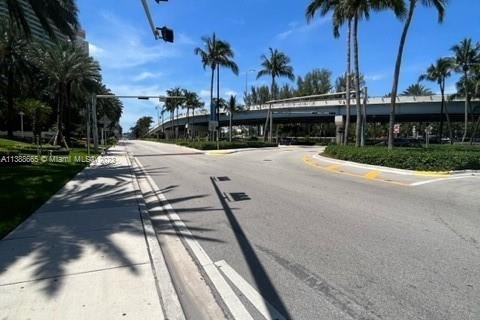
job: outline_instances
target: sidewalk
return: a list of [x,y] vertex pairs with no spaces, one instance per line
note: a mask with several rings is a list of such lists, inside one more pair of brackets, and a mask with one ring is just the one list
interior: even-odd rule
[[0,242],[0,319],[164,319],[163,313],[138,204],[131,168],[125,153],[121,147],[116,147],[107,155],[116,158],[116,164],[95,164],[81,172],[26,221]]

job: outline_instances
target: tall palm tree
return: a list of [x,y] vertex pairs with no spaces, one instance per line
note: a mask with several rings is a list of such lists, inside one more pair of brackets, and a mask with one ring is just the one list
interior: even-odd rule
[[[51,39],[56,39],[55,28],[72,39],[73,39],[79,26],[78,15],[78,9],[74,0],[26,0],[26,5],[29,5],[38,19],[42,27]],[[32,34],[31,27],[28,23],[26,16],[27,15],[25,6],[22,1],[14,0],[4,0],[8,9],[10,18],[14,21],[29,38]]]
[[216,39],[215,32],[212,37],[202,37],[204,48],[196,47],[193,52],[201,57],[202,64],[204,69],[208,67],[211,68],[210,98],[210,120],[214,120],[218,121],[218,114],[219,106],[214,105],[213,93],[214,89],[215,70],[217,73],[217,101],[220,97],[219,89],[220,85],[220,78],[219,80],[220,67],[226,68],[232,71],[237,76],[239,72],[239,69],[237,65],[234,61],[234,54],[233,50],[228,42]]
[[355,79],[356,103],[357,118],[356,121],[356,146],[360,146],[361,142],[364,141],[363,136],[362,123],[361,104],[360,89],[361,91],[360,82],[359,49],[358,36],[358,25],[360,20],[364,19],[368,20],[372,11],[378,11],[392,9],[397,17],[403,17],[405,12],[405,8],[403,0],[340,0],[339,5],[338,14],[335,18],[337,24],[342,25],[345,21],[352,20],[352,28],[354,49],[354,67],[356,76]]
[[[418,4],[428,7],[433,6],[436,8],[438,15],[438,19],[439,23],[443,22],[447,1],[448,0],[409,0],[409,6],[400,40],[394,73],[394,76],[391,94],[391,106],[389,126],[388,148],[393,149],[393,132],[395,120],[396,106],[396,101],[398,90],[399,80],[402,61],[404,48],[409,29],[412,21],[415,10]],[[401,0],[402,4],[403,0]]]
[[[442,97],[441,104],[441,114],[439,134],[440,134],[440,138],[443,138],[443,126],[445,106],[445,93],[446,79],[451,76],[451,71],[453,67],[453,62],[451,58],[439,58],[435,63],[431,65],[427,68],[426,72],[419,77],[419,81],[423,81],[426,80],[437,83],[439,85],[440,91]],[[450,138],[452,143],[452,132],[449,117],[448,111],[446,112],[447,118],[447,124],[449,128]]]
[[[42,48],[38,51],[38,62],[40,70],[45,74],[48,79],[52,92],[53,97],[55,98],[57,110],[57,133],[55,137],[54,144],[61,140],[67,145],[63,135],[64,111],[68,112],[72,104],[72,92],[76,90],[85,89],[93,95],[95,89],[101,81],[100,68],[99,64],[94,59],[90,57],[79,47],[72,43],[61,43],[54,46],[50,46]],[[68,127],[66,131],[67,141],[71,133]]]
[[174,88],[166,91],[167,95],[167,98],[165,104],[166,108],[170,113],[172,121],[174,118],[175,120],[175,112],[176,114],[176,120],[174,123],[175,137],[175,139],[178,139],[178,128],[175,128],[177,126],[178,122],[178,113],[180,108],[184,106],[185,100],[180,98],[171,98],[174,97],[183,97],[185,91],[178,87]]
[[5,92],[5,97],[7,104],[7,133],[9,137],[13,137],[13,129],[15,117],[14,106],[15,108],[15,99],[19,92],[18,84],[30,73],[31,66],[26,56],[28,49],[28,42],[22,38],[18,29],[9,19],[4,19],[0,21],[0,79],[2,83],[2,91]]
[[474,44],[471,39],[463,39],[460,43],[456,45],[451,48],[454,54],[454,62],[456,71],[462,73],[463,77],[463,89],[465,97],[464,134],[463,132],[462,142],[464,142],[466,138],[468,131],[468,112],[470,100],[470,91],[471,91],[468,87],[470,77],[470,73],[472,69],[480,63],[480,43]]
[[[310,22],[318,11],[322,17],[332,12],[333,32],[335,37],[338,38],[340,34],[339,29],[344,20],[343,16],[346,12],[343,12],[340,4],[340,0],[311,0],[311,1],[306,10],[306,17],[308,22]],[[351,87],[350,89],[351,81],[351,57],[352,23],[352,18],[347,18],[347,32],[346,43],[347,41],[346,50],[347,50],[346,59],[347,59],[345,76],[346,106],[346,116],[344,136],[344,144],[348,144],[348,138],[350,122],[350,110],[351,106],[350,95]]]
[[[263,54],[261,57],[262,62],[261,63],[262,68],[257,75],[257,79],[263,76],[271,76],[272,80],[271,85],[271,99],[274,100],[276,99],[276,79],[280,77],[285,77],[293,81],[295,79],[293,67],[290,64],[290,58],[284,53],[276,49],[269,48],[269,56]],[[270,103],[267,118],[272,118],[271,104]],[[269,137],[269,141],[271,142],[273,130],[270,125]],[[266,132],[267,125],[265,128],[265,134]]]
[[190,127],[189,114],[189,110],[192,110],[192,130],[193,128],[195,113],[195,109],[203,108],[204,104],[200,99],[196,92],[188,91],[189,90],[184,90],[185,104],[184,102],[186,109],[187,107],[187,122]]
[[236,99],[236,96],[232,95],[231,95],[227,106],[226,107],[227,110],[229,114],[229,142],[232,142],[232,130],[233,114],[239,110]]

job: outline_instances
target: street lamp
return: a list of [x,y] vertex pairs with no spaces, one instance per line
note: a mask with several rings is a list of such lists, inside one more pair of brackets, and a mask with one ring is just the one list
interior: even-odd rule
[[22,138],[24,138],[24,131],[23,120],[23,116],[26,114],[22,111],[19,112],[20,117],[21,131]]

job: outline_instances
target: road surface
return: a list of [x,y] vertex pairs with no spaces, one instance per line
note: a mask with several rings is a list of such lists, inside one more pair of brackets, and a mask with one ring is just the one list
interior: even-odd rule
[[240,277],[228,279],[254,319],[262,319],[261,315],[236,286],[239,278],[251,286],[279,313],[288,319],[480,319],[480,178],[476,177],[419,184],[432,178],[424,177],[405,177],[393,174],[384,179],[373,179],[377,175],[344,172],[337,167],[311,164],[318,148],[290,147],[240,152],[231,154],[205,154],[181,147],[144,141],[126,141],[125,146],[140,162],[212,261],[225,265]]

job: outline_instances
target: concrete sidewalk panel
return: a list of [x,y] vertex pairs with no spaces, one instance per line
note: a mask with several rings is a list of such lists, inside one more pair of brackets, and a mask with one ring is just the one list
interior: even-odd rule
[[163,315],[155,288],[155,284],[149,263],[137,266],[137,275],[132,277],[129,268],[118,268],[67,276],[62,279],[62,290],[58,290],[54,295],[46,293],[44,289],[48,284],[48,280],[36,281],[6,286],[0,286],[0,301],[1,319],[25,319],[48,320],[62,320],[67,319],[84,320],[100,319],[104,320],[115,319],[163,319]]
[[[115,267],[123,267],[127,266],[133,276],[137,275],[138,271],[136,265],[150,261],[145,246],[144,231],[141,229],[115,232],[111,230],[85,231],[74,233],[64,230],[52,233],[43,238],[24,238],[0,241],[0,285],[49,278],[55,278],[70,274],[92,271]],[[55,286],[52,282],[52,290],[56,290]]]
[[46,212],[40,212],[35,214],[12,233],[7,236],[5,240],[15,239],[29,237],[47,237],[51,234],[60,234],[61,232],[76,233],[86,231],[96,231],[101,229],[118,230],[141,230],[141,223],[137,206],[128,206],[124,207],[117,207],[89,210],[52,211]]

